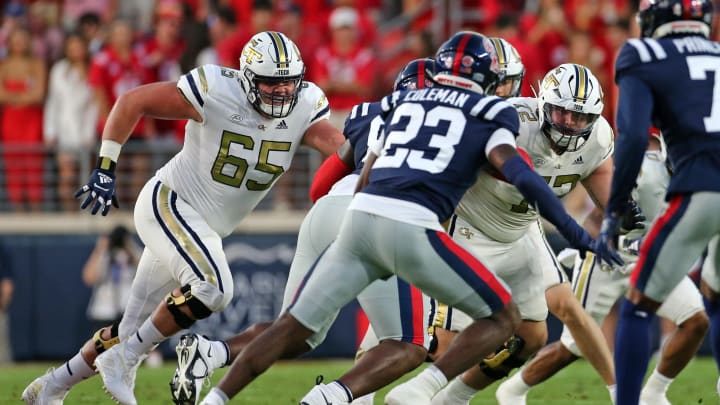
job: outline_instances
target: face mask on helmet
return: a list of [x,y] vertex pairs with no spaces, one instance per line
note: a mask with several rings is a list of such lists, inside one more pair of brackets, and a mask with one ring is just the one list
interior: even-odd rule
[[709,37],[712,18],[713,6],[711,0],[641,0],[638,13],[636,18],[643,37],[659,38],[669,35],[689,35],[698,34]]
[[393,88],[394,91],[405,90],[414,90],[434,86],[433,78],[435,71],[435,63],[434,59],[424,58],[413,60],[406,65],[398,75],[395,81]]
[[269,117],[278,118],[286,117],[294,108],[298,100],[298,94],[301,88],[305,67],[297,46],[283,33],[268,31],[256,34],[248,42],[243,49],[240,59],[241,83],[247,94],[248,100],[258,112]]
[[498,61],[497,55],[489,39],[483,35],[473,32],[463,31],[457,33],[439,47],[435,57],[436,65],[435,82],[442,85],[462,88],[482,94],[494,95],[496,86],[504,79],[504,74],[501,70]]
[[540,86],[540,92],[538,96],[538,105],[542,132],[549,140],[554,150],[558,153],[578,151],[587,141],[597,120],[602,112],[604,105],[602,100],[603,96],[598,80],[586,67],[574,64],[563,64],[547,73]]
[[520,96],[522,82],[525,74],[525,69],[518,52],[509,42],[502,38],[497,37],[493,37],[488,39],[490,40],[495,50],[501,70],[505,76],[504,80],[499,83],[495,91],[495,95],[506,98],[511,97],[516,97]]

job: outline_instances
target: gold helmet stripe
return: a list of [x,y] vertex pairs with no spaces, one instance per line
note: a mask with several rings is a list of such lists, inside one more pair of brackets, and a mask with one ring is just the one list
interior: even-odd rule
[[499,38],[491,38],[491,41],[496,51],[496,52],[498,59],[498,63],[502,66],[506,65],[508,63],[507,59],[507,55],[505,54],[505,50],[501,41]]
[[576,80],[574,102],[582,103],[586,102],[589,85],[589,75],[588,75],[585,67],[575,64],[574,66],[576,73]]
[[275,52],[276,56],[277,66],[279,68],[288,68],[289,64],[287,48],[286,44],[282,36],[278,33],[273,31],[268,31],[269,35],[274,45]]

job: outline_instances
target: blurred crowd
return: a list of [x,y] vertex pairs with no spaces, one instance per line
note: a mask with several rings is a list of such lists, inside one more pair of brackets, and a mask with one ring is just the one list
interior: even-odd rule
[[[358,102],[375,100],[390,89],[397,71],[411,59],[433,55],[435,47],[456,29],[469,29],[505,38],[519,50],[527,69],[522,95],[533,96],[532,88],[550,67],[566,62],[585,64],[596,74],[605,90],[605,115],[612,124],[617,94],[612,83],[614,56],[626,38],[634,35],[637,0],[269,0],[11,0],[1,2],[0,43],[0,211],[78,210],[72,194],[89,172],[103,125],[113,103],[125,90],[157,80],[175,80],[195,66],[210,63],[237,68],[242,45],[256,32],[272,29],[284,32],[297,43],[307,66],[306,79],[315,82],[326,92],[333,112],[332,122],[340,128],[349,109]],[[131,209],[136,193],[155,168],[181,146],[184,122],[146,120],[138,124],[118,168],[120,175],[119,195],[122,208]],[[307,184],[313,173],[310,159],[283,177],[273,196],[275,208],[308,208]]]

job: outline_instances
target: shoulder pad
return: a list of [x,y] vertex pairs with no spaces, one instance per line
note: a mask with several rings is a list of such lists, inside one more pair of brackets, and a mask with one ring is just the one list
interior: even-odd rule
[[310,125],[311,125],[321,119],[327,119],[330,115],[330,107],[327,98],[322,89],[312,82],[303,82],[304,85],[299,93],[300,98],[299,103],[308,103],[311,107],[311,114]]
[[470,115],[484,120],[497,122],[499,125],[508,129],[514,134],[517,135],[519,128],[519,120],[517,111],[512,105],[500,97],[494,96],[486,96],[481,98],[470,110]]
[[612,154],[614,147],[614,133],[611,126],[603,116],[600,116],[595,124],[593,130],[595,133],[595,138],[598,145],[603,154],[603,161]]
[[667,58],[667,54],[660,42],[655,39],[649,38],[634,38],[628,40],[622,47],[616,60],[615,69],[618,72],[631,68],[636,65],[661,60]]

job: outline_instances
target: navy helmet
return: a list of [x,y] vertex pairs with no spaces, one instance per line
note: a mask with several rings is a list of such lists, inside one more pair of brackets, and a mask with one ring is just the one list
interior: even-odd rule
[[399,73],[394,83],[393,89],[394,91],[403,90],[414,90],[426,87],[432,87],[434,84],[433,78],[435,73],[435,60],[428,58],[421,58],[410,61]]
[[504,73],[501,69],[495,50],[490,40],[481,34],[469,31],[462,31],[455,34],[438,48],[435,59],[437,64],[436,69],[435,81],[439,84],[463,88],[482,94],[493,95],[498,84],[504,80]]
[[692,35],[697,34],[709,37],[713,8],[711,0],[641,0],[639,7],[637,19],[643,37],[659,38],[670,35]]

